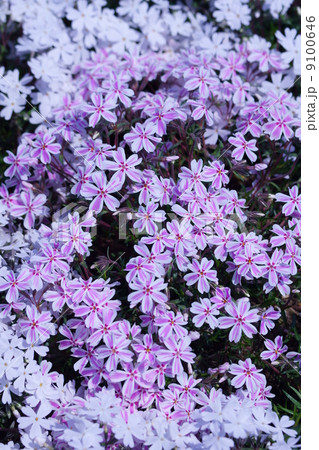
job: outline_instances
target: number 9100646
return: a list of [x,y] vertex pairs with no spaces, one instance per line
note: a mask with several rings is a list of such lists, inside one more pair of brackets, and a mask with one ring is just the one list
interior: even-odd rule
[[310,16],[305,18],[307,23],[306,26],[306,52],[308,56],[306,58],[306,63],[307,61],[306,68],[308,70],[315,70],[315,33],[314,29],[315,25],[315,18],[314,16]]

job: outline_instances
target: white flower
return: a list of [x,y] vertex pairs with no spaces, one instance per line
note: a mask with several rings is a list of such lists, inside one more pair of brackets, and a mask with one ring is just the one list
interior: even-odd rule
[[0,359],[0,376],[1,378],[4,374],[9,380],[11,380],[20,373],[18,371],[22,361],[19,357],[14,358],[12,354],[5,353],[3,357],[1,358]]
[[291,437],[295,437],[298,433],[294,430],[290,429],[294,424],[294,421],[289,419],[290,418],[286,415],[282,416],[279,420],[279,418],[276,413],[273,413],[273,422],[275,430],[273,434],[274,439],[278,441],[283,440],[284,440],[284,434],[285,434]]
[[193,424],[188,423],[184,423],[182,426],[178,426],[176,422],[171,421],[169,424],[169,432],[171,440],[173,441],[176,447],[180,449],[189,447],[190,449],[191,445],[189,444],[199,444],[198,440],[193,433],[197,431],[197,427]]
[[72,28],[76,29],[77,31],[81,31],[90,27],[94,26],[94,18],[96,14],[95,8],[92,4],[88,4],[85,0],[78,0],[77,3],[77,9],[73,8],[67,8],[67,17],[72,23]]
[[9,381],[5,376],[0,379],[0,392],[2,392],[2,403],[6,403],[10,404],[12,403],[11,392],[15,394],[17,394],[19,393],[17,389],[14,388],[11,381]]
[[237,411],[230,407],[227,411],[227,415],[225,414],[225,421],[227,417],[227,422],[225,422],[225,431],[229,434],[236,438],[242,438],[242,439],[246,438],[249,434],[254,433],[255,427],[252,417],[251,409],[247,408],[242,408]]
[[22,111],[23,110],[26,103],[26,100],[18,93],[12,90],[8,92],[8,96],[4,95],[0,93],[0,105],[5,107],[0,111],[0,116],[5,118],[5,120],[9,120],[11,117],[13,113],[18,113]]
[[26,378],[31,374],[35,373],[38,369],[38,365],[37,365],[36,361],[32,360],[31,362],[24,367],[22,363],[20,368],[19,373],[17,373],[18,377],[15,379],[14,383],[14,387],[19,390],[21,394],[25,389],[26,382]]
[[116,438],[121,440],[125,446],[130,446],[128,447],[133,448],[135,444],[134,441],[134,437],[144,441],[145,433],[142,420],[139,414],[136,412],[128,416],[127,420],[124,420],[122,416],[117,416],[114,420],[114,424],[113,431]]
[[269,447],[272,450],[290,450],[298,448],[302,447],[300,446],[302,445],[298,444],[299,440],[299,438],[289,438],[287,441],[281,440],[274,443]]
[[297,76],[301,74],[301,36],[297,34],[297,30],[293,29],[286,28],[284,36],[278,29],[275,34],[276,38],[277,36],[278,41],[282,47],[287,51],[282,54],[283,61],[288,64],[293,61],[294,72]]
[[234,448],[234,441],[228,437],[225,436],[225,431],[222,424],[212,422],[209,428],[210,432],[208,434],[204,435],[203,440],[204,448],[212,450],[212,449],[217,450],[229,450]]
[[52,420],[46,418],[50,413],[52,409],[48,404],[41,404],[37,412],[35,410],[28,406],[22,408],[22,412],[26,415],[18,418],[19,427],[28,430],[29,435],[33,439],[42,435],[43,429],[49,430],[51,425]]
[[147,22],[142,28],[143,33],[144,33],[149,44],[152,50],[157,50],[167,42],[164,36],[166,29],[165,31],[164,21],[160,17],[159,12],[156,7],[151,7],[148,13]]
[[270,433],[275,429],[270,425],[273,421],[273,414],[270,410],[266,410],[262,407],[255,407],[252,412],[255,420],[254,421],[257,428],[262,431],[269,434]]
[[279,15],[280,14],[284,15],[290,7],[293,2],[293,0],[265,0],[265,8],[271,9],[270,10],[271,15],[275,18],[278,19]]
[[26,390],[29,394],[33,394],[26,400],[31,406],[35,406],[39,401],[44,401],[50,399],[58,398],[59,395],[57,391],[53,388],[52,384],[52,380],[49,375],[40,373],[32,373],[26,376],[27,385],[26,386]]
[[89,421],[81,417],[72,417],[72,415],[67,415],[68,422],[67,423],[69,428],[64,430],[63,435],[63,439],[73,448],[79,450],[91,449],[93,450],[101,448],[101,443],[103,439],[102,432],[103,434],[103,429],[97,424]]

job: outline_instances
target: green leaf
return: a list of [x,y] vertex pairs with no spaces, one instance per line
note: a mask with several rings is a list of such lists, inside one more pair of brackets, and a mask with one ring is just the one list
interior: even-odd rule
[[297,400],[284,390],[283,391],[289,400],[300,409],[301,407],[301,403]]
[[301,392],[299,391],[295,388],[290,385],[288,385],[290,388],[291,389],[296,393],[299,398],[300,400],[301,398]]
[[273,185],[276,189],[276,191],[279,191],[280,193],[281,189],[277,184],[273,182],[269,182],[269,185]]
[[293,411],[286,408],[280,405],[278,406],[278,410],[286,412],[291,416],[293,416],[294,412],[293,414]]

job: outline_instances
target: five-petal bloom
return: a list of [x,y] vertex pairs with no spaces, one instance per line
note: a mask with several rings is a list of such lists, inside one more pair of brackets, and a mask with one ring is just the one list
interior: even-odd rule
[[92,209],[98,213],[102,211],[103,205],[104,203],[109,210],[114,211],[119,207],[120,203],[115,197],[110,194],[118,192],[121,187],[121,183],[117,179],[113,179],[108,182],[104,173],[105,172],[96,172],[92,174],[92,182],[95,184],[89,183],[82,186],[81,193],[84,197],[90,198],[94,198],[90,205],[90,209]]
[[209,292],[210,288],[210,284],[209,281],[216,283],[218,283],[217,274],[216,270],[210,270],[214,263],[214,261],[209,261],[205,256],[200,263],[195,259],[193,259],[192,264],[189,264],[188,269],[194,273],[185,274],[184,278],[188,285],[192,285],[198,282],[198,290],[200,293]]
[[116,115],[113,111],[117,105],[114,100],[106,99],[104,100],[101,94],[94,93],[91,95],[92,105],[89,104],[84,107],[84,111],[90,114],[89,123],[90,127],[95,127],[102,117],[109,122],[116,123],[117,119]]
[[217,318],[215,316],[219,315],[219,311],[216,304],[212,304],[211,300],[207,298],[201,298],[200,302],[193,302],[190,311],[195,315],[192,320],[196,327],[201,327],[205,322],[209,324],[212,330],[217,327],[219,323]]
[[228,314],[233,317],[223,317],[219,318],[219,328],[224,329],[232,327],[229,336],[229,340],[237,343],[241,338],[243,332],[247,337],[252,338],[252,335],[257,333],[257,329],[252,323],[259,321],[258,309],[250,309],[250,303],[247,298],[243,298],[238,300],[237,305],[232,302],[227,303],[225,309]]
[[26,310],[27,316],[27,320],[21,319],[20,322],[21,331],[26,332],[26,341],[30,344],[34,344],[38,341],[39,342],[43,342],[47,340],[50,334],[54,334],[55,329],[53,324],[51,322],[52,318],[50,312],[44,312],[40,313],[35,309],[37,308],[27,305]]
[[296,186],[291,187],[293,188],[289,188],[289,195],[284,194],[280,193],[276,194],[276,199],[278,202],[282,202],[286,204],[283,207],[283,213],[287,216],[291,216],[296,209],[300,214],[301,212],[301,195],[298,195],[298,187]]
[[244,137],[242,133],[236,133],[235,137],[233,137],[229,138],[229,142],[236,148],[232,151],[232,155],[236,160],[241,161],[243,158],[245,153],[246,153],[249,159],[253,162],[257,160],[257,157],[255,153],[258,149],[255,144],[256,144],[256,140],[255,139],[247,141]]
[[281,336],[277,336],[274,342],[266,338],[265,345],[268,350],[264,351],[260,355],[263,360],[268,359],[272,362],[279,358],[281,354],[282,354],[288,350],[288,348],[285,344],[283,347],[283,340]]
[[133,152],[138,152],[144,149],[149,153],[154,152],[155,148],[155,145],[161,141],[161,138],[154,136],[155,132],[155,126],[149,122],[143,124],[137,123],[135,127],[132,127],[131,132],[126,134],[124,138],[127,142],[131,143],[131,147]]
[[162,362],[166,362],[171,361],[172,365],[172,371],[173,375],[180,375],[183,371],[182,361],[193,363],[194,361],[195,354],[190,351],[190,346],[191,340],[188,336],[179,340],[175,337],[169,337],[164,343],[168,350],[162,349],[157,352],[157,356],[158,360]]
[[249,358],[244,361],[239,361],[239,364],[231,364],[229,371],[231,374],[236,375],[233,379],[231,383],[235,388],[239,388],[245,384],[246,384],[248,391],[255,393],[257,391],[266,384],[266,379],[264,375],[260,373],[262,369],[257,369],[255,365],[252,362],[250,358]]

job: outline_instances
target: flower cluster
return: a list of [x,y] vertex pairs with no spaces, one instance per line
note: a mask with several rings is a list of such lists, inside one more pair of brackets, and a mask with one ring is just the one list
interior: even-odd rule
[[[3,159],[6,167],[0,189],[0,331],[0,399],[13,413],[12,422],[20,437],[2,448],[96,449],[100,448],[201,449],[229,449],[241,446],[276,449],[298,448],[297,432],[290,417],[275,413],[268,375],[288,367],[299,375],[299,348],[291,348],[283,332],[275,330],[296,293],[300,269],[300,203],[298,171],[300,131],[299,96],[290,92],[300,73],[300,39],[295,28],[276,33],[277,47],[257,33],[238,34],[252,19],[252,9],[247,0],[216,0],[209,18],[182,5],[170,5],[168,1],[121,0],[115,11],[99,0],[30,2],[7,0],[0,9],[0,22],[7,28],[18,26],[21,32],[11,51],[27,60],[28,74],[20,78],[20,71],[0,69],[0,115],[5,121],[22,114],[30,127],[22,133],[15,149],[9,149]],[[292,1],[266,1],[262,2],[262,13],[276,17],[288,10]]]

